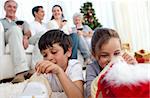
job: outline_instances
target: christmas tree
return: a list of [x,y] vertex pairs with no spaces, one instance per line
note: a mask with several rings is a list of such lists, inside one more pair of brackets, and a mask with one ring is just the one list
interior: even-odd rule
[[84,19],[83,24],[90,26],[88,27],[92,27],[90,28],[94,30],[96,27],[102,27],[101,23],[98,22],[98,20],[95,15],[95,11],[92,7],[92,3],[91,2],[87,2],[83,4],[85,5],[81,6],[80,11],[82,14],[83,12],[83,21]]

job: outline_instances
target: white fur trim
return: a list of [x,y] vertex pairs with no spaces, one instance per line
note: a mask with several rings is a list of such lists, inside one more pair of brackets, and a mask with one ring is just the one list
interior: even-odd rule
[[[128,85],[133,84],[137,85],[142,82],[146,82],[150,81],[150,73],[149,75],[150,69],[150,64],[136,64],[134,65],[128,64],[124,61],[118,60],[120,61],[118,61],[114,63],[113,64],[112,68],[108,69],[108,71],[105,77],[104,78],[108,83],[109,84],[116,86],[118,86],[122,84]],[[108,82],[112,82],[110,83]],[[113,82],[113,85],[112,83]]]

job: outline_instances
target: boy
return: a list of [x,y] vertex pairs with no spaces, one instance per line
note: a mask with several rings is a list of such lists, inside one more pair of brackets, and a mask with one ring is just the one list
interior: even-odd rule
[[68,98],[83,98],[83,82],[82,67],[77,60],[73,59],[68,59],[71,57],[72,49],[72,44],[70,36],[64,33],[63,31],[57,29],[55,30],[51,30],[46,32],[40,39],[38,45],[42,55],[43,55],[44,59],[45,60],[40,61],[36,64],[36,68],[35,68],[38,73],[46,73],[51,87],[53,92],[65,92],[65,94],[67,97]]

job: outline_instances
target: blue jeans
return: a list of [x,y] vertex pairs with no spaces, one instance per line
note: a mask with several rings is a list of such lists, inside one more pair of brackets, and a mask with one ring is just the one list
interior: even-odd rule
[[89,49],[88,45],[85,40],[83,36],[80,36],[78,35],[79,38],[77,39],[79,39],[78,48],[80,51],[84,59],[84,60],[90,58],[91,56],[90,47]]
[[86,42],[85,43],[83,39],[82,41],[82,37],[78,36],[78,34],[77,33],[74,33],[70,34],[70,35],[72,39],[72,54],[71,59],[77,59],[78,55],[77,57],[78,52],[77,54],[78,50],[79,49],[84,59],[90,58],[91,55],[90,50],[87,45]]
[[78,33],[74,33],[70,34],[70,35],[72,39],[72,54],[71,59],[77,59],[77,52],[79,40],[79,38],[77,34]]

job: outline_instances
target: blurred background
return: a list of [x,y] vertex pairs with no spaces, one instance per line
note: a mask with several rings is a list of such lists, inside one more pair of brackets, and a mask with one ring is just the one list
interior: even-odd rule
[[[129,44],[131,51],[135,52],[141,49],[147,50],[150,51],[150,1],[148,0],[15,0],[18,4],[17,17],[20,19],[25,20],[30,23],[31,22],[32,22],[34,18],[33,17],[31,11],[34,6],[41,5],[44,7],[45,13],[45,17],[43,22],[47,22],[50,20],[51,16],[51,10],[53,5],[58,4],[62,6],[65,18],[66,19],[67,19],[71,27],[72,25],[73,27],[73,22],[72,17],[75,12],[80,12],[80,8],[82,7],[85,2],[91,2],[95,11],[95,15],[96,17],[103,27],[111,28],[117,30],[121,38],[123,43],[125,43]],[[5,16],[5,12],[3,7],[6,0],[0,0],[0,18],[6,17]]]

